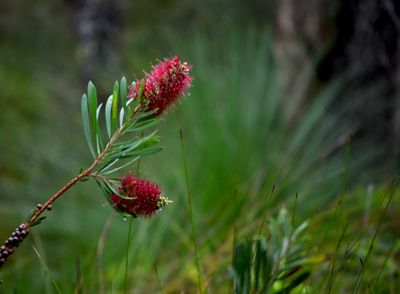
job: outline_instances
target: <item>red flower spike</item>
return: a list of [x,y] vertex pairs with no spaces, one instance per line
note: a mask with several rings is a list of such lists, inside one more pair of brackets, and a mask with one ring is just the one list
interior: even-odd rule
[[119,189],[120,193],[128,198],[123,198],[115,194],[110,195],[111,201],[116,208],[121,211],[130,214],[134,217],[142,216],[149,217],[153,215],[160,207],[160,199],[166,198],[161,196],[161,191],[157,184],[140,178],[133,175],[129,174],[122,177],[120,181],[121,185]]
[[165,59],[157,65],[153,67],[153,70],[145,76],[143,80],[139,80],[133,83],[129,89],[128,98],[137,98],[140,90],[141,84],[144,80],[144,87],[142,95],[142,99],[147,104],[146,111],[157,110],[156,113],[157,116],[161,114],[181,96],[182,96],[191,85],[192,77],[189,75],[191,67],[187,62],[181,62],[179,56]]

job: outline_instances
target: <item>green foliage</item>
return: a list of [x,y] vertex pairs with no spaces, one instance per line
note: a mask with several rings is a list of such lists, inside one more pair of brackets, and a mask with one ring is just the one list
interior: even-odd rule
[[241,242],[235,246],[232,264],[230,270],[234,283],[234,289],[235,293],[287,293],[299,286],[309,277],[310,271],[308,267],[313,259],[310,255],[305,256],[306,235],[304,231],[307,227],[307,221],[296,228],[293,228],[286,209],[282,209],[276,218],[270,218],[269,229],[270,236],[268,239],[262,236],[258,236]]

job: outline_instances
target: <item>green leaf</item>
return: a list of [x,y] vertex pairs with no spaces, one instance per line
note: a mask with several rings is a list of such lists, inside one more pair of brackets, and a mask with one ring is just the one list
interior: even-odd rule
[[33,227],[40,224],[45,218],[46,220],[46,216],[42,216],[38,218],[31,224],[31,227]]
[[98,147],[98,151],[100,154],[100,149],[102,150],[104,146],[103,143],[101,132],[101,130],[99,126],[99,116],[101,109],[101,108],[103,104],[101,103],[98,107],[96,111],[96,119],[98,132],[97,133],[96,140],[99,146]]
[[113,133],[117,130],[118,126],[118,106],[119,90],[118,83],[116,83],[114,84],[113,95],[112,107],[111,116],[111,132]]
[[124,164],[113,169],[109,171],[101,173],[104,175],[108,174],[113,173],[131,164],[136,161],[141,157],[139,156],[138,156]]
[[124,77],[122,77],[120,84],[120,94],[122,106],[124,110],[126,120],[129,120],[130,113],[128,109],[127,102],[127,85],[126,78]]
[[140,102],[141,98],[142,100],[142,96],[144,89],[145,84],[145,80],[143,79],[141,83],[140,88],[138,95],[136,99]]
[[116,159],[114,160],[106,160],[103,166],[99,169],[98,173],[103,173],[101,172],[105,171],[115,165],[119,160],[120,159]]
[[247,240],[235,246],[234,250],[234,254],[232,264],[232,270],[234,274],[234,293],[249,293],[251,274],[252,252],[252,244],[251,240]]
[[114,188],[112,184],[107,181],[103,181],[96,179],[96,182],[102,187],[104,195],[107,199],[109,201],[110,201],[109,197],[111,194],[115,194],[124,199],[134,199],[133,197],[129,197],[125,195],[120,193],[117,189]]
[[122,127],[124,123],[124,112],[125,114],[124,108],[121,108],[119,116],[119,126]]
[[126,159],[127,159],[138,156],[142,157],[157,153],[163,150],[163,147],[154,147],[152,148],[148,148],[141,150],[140,150],[125,154],[119,154],[119,155],[114,157],[113,159],[116,158],[121,159],[119,160]]
[[113,206],[113,203],[111,202],[110,195],[112,194],[111,192],[104,183],[104,182],[97,179],[96,178],[96,182],[102,191],[105,198],[110,205]]
[[272,268],[273,266],[272,261],[269,256],[268,251],[267,244],[264,238],[258,238],[253,240],[254,244],[254,256],[252,257],[253,263],[252,269],[253,273],[253,282],[254,280],[253,290],[256,290],[256,293],[263,293],[267,288],[271,278]]
[[81,105],[81,109],[83,126],[85,137],[90,151],[94,159],[96,157],[93,144],[91,137],[90,127],[89,118],[88,108],[87,97],[88,96],[84,95],[82,96]]
[[93,135],[96,141],[97,151],[99,155],[100,152],[100,146],[99,137],[98,132],[99,134],[99,128],[97,118],[97,98],[96,89],[93,83],[90,81],[88,84],[87,90],[88,94],[88,101],[91,120],[92,129]]
[[295,288],[301,284],[309,277],[311,273],[309,270],[298,275],[288,286],[281,290],[276,293],[279,294],[288,294]]
[[140,112],[135,115],[135,119],[134,119],[127,124],[126,123],[125,128],[123,134],[128,133],[135,132],[135,128],[140,125],[143,124],[144,124],[148,121],[153,119],[157,119],[152,117],[156,110],[151,110],[153,111],[150,111],[142,113]]
[[120,144],[116,145],[107,152],[104,158],[112,160],[130,157],[132,157],[131,154],[135,154],[137,153],[132,153],[132,151],[136,151],[136,149],[144,149],[158,143],[160,140],[159,136],[156,136],[157,130],[152,133],[142,138],[137,139],[125,144]]
[[156,125],[158,124],[160,120],[155,118],[151,119],[148,119],[138,123],[131,126],[125,131],[126,133],[139,132]]
[[111,94],[107,100],[105,108],[105,114],[106,126],[109,139],[110,138],[112,137],[113,133],[111,127],[111,114],[113,98],[113,94],[112,96]]

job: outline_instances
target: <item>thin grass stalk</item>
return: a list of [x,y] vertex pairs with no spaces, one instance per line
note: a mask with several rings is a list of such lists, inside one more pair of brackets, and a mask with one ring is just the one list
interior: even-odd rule
[[[268,210],[268,204],[269,204],[267,200],[265,209],[265,213],[263,214],[262,219],[259,230],[259,235],[261,235],[263,230],[268,213],[267,208]],[[272,188],[269,197],[268,201],[269,199],[271,201],[276,188],[275,183]]]
[[102,231],[98,242],[97,253],[97,264],[99,275],[99,293],[102,294],[106,293],[105,288],[103,264],[103,253],[106,239],[107,239],[109,231],[111,227],[114,215],[114,211],[113,209],[105,224]]
[[132,217],[129,217],[128,226],[127,242],[125,258],[125,263],[124,282],[124,293],[126,294],[128,290],[128,276],[129,258],[129,254],[131,241],[132,227]]
[[[124,283],[124,293],[126,294],[128,289],[128,276],[129,260],[129,256],[131,240],[132,230],[132,224],[133,220],[131,216],[129,219],[128,229],[127,242],[127,243],[125,259],[125,264]],[[140,157],[137,162],[136,173],[139,177],[140,171]],[[142,132],[141,137],[143,137],[143,133]]]
[[385,259],[381,267],[378,275],[371,288],[374,290],[372,291],[379,290],[375,288],[379,286],[379,283],[385,268],[390,257],[393,253],[396,247],[396,242],[393,242],[393,243],[390,249],[387,254],[386,253]]
[[157,265],[155,262],[153,265],[154,272],[156,276],[157,281],[160,293],[162,294],[163,292],[163,290],[160,276]]
[[331,266],[331,270],[330,277],[328,283],[328,292],[329,294],[332,293],[332,290],[335,278],[335,272],[338,255],[340,247],[349,226],[349,222],[348,224],[347,222],[343,229],[342,233],[338,241],[333,259]]
[[82,281],[82,274],[80,268],[80,261],[79,256],[76,260],[76,279],[74,291],[74,294],[79,294],[81,293]]
[[58,294],[62,294],[62,293],[56,282],[52,276],[50,271],[46,263],[40,254],[37,248],[32,243],[32,247],[34,251],[38,257],[41,263],[53,286],[57,292]]
[[372,239],[368,250],[366,256],[363,261],[361,260],[362,265],[351,293],[353,294],[357,292],[360,284],[362,280],[366,265],[369,260],[373,247],[374,244],[380,229],[383,222],[383,219],[386,214],[390,204],[393,198],[397,185],[397,179],[394,179],[392,183],[391,190],[390,194],[385,207],[379,219],[379,222]]
[[198,254],[198,246],[196,230],[194,222],[194,218],[192,208],[192,198],[189,186],[189,181],[187,163],[185,151],[183,133],[182,129],[180,129],[180,140],[182,159],[185,177],[185,183],[188,201],[188,208],[192,231],[192,235],[195,253],[195,260],[197,272],[197,276],[198,288],[200,294],[204,293],[203,292],[202,287],[202,281],[201,277],[200,264]]
[[291,224],[292,222],[292,227],[294,227],[295,221],[296,213],[298,198],[298,191],[295,196],[294,206],[293,208],[292,215],[292,219]]

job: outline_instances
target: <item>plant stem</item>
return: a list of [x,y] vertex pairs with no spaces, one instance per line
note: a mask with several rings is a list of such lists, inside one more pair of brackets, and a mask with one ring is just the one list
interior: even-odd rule
[[103,158],[109,149],[117,140],[121,134],[124,127],[123,124],[117,131],[110,140],[100,154],[88,168],[65,185],[57,192],[46,202],[43,205],[29,220],[25,225],[25,229],[28,229],[40,215],[62,195],[78,182],[83,179],[89,177],[94,169],[99,163]]
[[97,264],[99,276],[99,293],[102,294],[106,293],[105,286],[104,270],[103,265],[103,253],[105,245],[106,240],[108,236],[112,223],[115,210],[112,210],[111,213],[104,226],[99,239],[98,242],[96,258],[97,260]]
[[[124,293],[127,293],[128,287],[128,274],[129,258],[130,246],[131,242],[132,226],[132,217],[130,217],[129,220],[128,230],[127,243],[126,254],[125,259],[126,257],[125,264],[125,268],[124,287]],[[139,177],[140,167],[140,157],[137,163],[136,172],[136,173]],[[142,132],[141,137],[143,137],[143,133]]]
[[[48,208],[61,196],[77,183],[82,180],[91,176],[92,176],[92,172],[96,167],[102,160],[108,151],[111,147],[118,139],[121,135],[124,129],[125,125],[124,123],[114,134],[99,155],[87,169],[82,172],[65,185],[60,189],[41,206],[33,215],[33,216],[19,227],[21,230],[25,230],[27,234],[28,230],[42,214]],[[12,253],[19,244],[15,245],[9,244],[8,245],[6,240],[3,246],[7,250]],[[131,116],[129,120],[131,120],[134,118],[135,114],[139,112],[141,108],[139,104],[135,109]],[[0,264],[0,269],[6,261],[6,260],[2,260]],[[19,229],[17,227],[16,231]]]
[[130,246],[132,226],[132,217],[129,217],[128,233],[127,242],[126,252],[125,267],[124,287],[124,293],[126,294],[128,289],[128,274],[129,256]]

